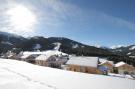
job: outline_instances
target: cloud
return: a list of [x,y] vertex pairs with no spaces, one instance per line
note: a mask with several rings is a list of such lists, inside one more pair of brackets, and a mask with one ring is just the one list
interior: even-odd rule
[[129,30],[135,31],[135,23],[133,23],[124,19],[120,18],[121,17],[116,17],[106,14],[102,14],[102,17],[104,21],[109,22],[109,24],[112,24],[113,26],[125,28]]
[[107,26],[111,28],[115,27],[117,28],[119,27],[124,28],[128,28],[126,29],[135,31],[135,24],[133,23],[118,17],[115,17],[108,14],[104,13],[101,11],[92,10],[91,8],[87,9],[84,9],[72,3],[67,3],[62,0],[12,0],[14,1],[6,0],[0,0],[0,21],[0,29],[1,31],[14,32],[12,33],[17,32],[18,34],[25,35],[29,35],[29,33],[25,32],[26,31],[22,32],[18,30],[15,31],[13,27],[14,26],[9,25],[9,22],[8,17],[5,16],[5,11],[13,7],[14,4],[20,4],[25,6],[31,10],[37,17],[37,25],[36,23],[34,27],[28,29],[32,29],[31,32],[31,34],[35,34],[40,30],[38,29],[42,29],[44,30],[43,32],[50,30],[60,30],[60,28],[65,27],[65,30],[67,26],[68,27],[74,28],[75,30],[79,28],[80,29],[84,30],[86,29],[91,30],[89,29],[93,26],[95,27],[99,26],[98,27],[102,26],[107,27]]
[[0,0],[0,9],[1,7],[0,12],[1,12],[0,17],[1,17],[0,20],[0,31],[2,31],[11,33],[15,33],[17,34],[26,36],[27,35],[30,33],[34,33],[34,26],[31,25],[34,25],[34,17],[29,9],[30,8],[28,8],[24,6],[19,3],[19,4],[15,2],[10,2],[6,0],[6,2],[3,2]]
[[[26,35],[30,34],[26,32],[31,31],[32,34],[36,33],[37,30],[38,32],[38,26],[42,26],[44,29],[48,30],[48,29],[50,30],[57,29],[63,25],[63,23],[67,22],[71,22],[69,20],[73,17],[76,12],[79,14],[78,11],[79,11],[78,7],[74,6],[75,5],[65,3],[60,0],[15,0],[11,1],[5,0],[5,2],[2,1],[4,0],[0,0],[0,8],[3,8],[1,9],[0,10],[1,14],[0,15],[1,19],[0,17],[0,30],[3,31],[14,33],[20,34],[22,35]],[[32,11],[34,12],[34,13],[37,17],[37,25],[35,25],[36,29],[32,28],[30,28],[23,30],[17,28],[17,29],[12,25],[11,25],[9,20],[10,20],[9,16],[7,16],[6,11],[12,8],[16,5],[17,5],[19,4],[26,7]],[[73,12],[74,14],[72,14]],[[30,29],[32,30],[29,30]]]

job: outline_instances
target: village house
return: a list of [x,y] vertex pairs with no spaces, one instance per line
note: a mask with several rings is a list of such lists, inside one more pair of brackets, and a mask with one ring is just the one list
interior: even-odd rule
[[5,58],[10,59],[16,59],[16,55],[17,57],[16,53],[12,52],[13,51],[9,51],[5,54]]
[[40,55],[36,54],[24,54],[26,55],[22,55],[20,58],[20,60],[25,61],[31,63],[35,63],[35,58]]
[[35,64],[43,66],[51,67],[56,68],[61,68],[61,65],[65,64],[67,62],[68,58],[66,57],[61,57],[63,56],[60,57],[56,55],[41,55],[36,58],[35,59]]
[[[40,55],[39,56],[35,58],[35,64],[42,66],[49,66],[48,62],[47,64],[47,59],[51,56],[49,55],[42,55],[44,54]],[[53,62],[53,59],[52,60]]]
[[109,73],[113,73],[114,71],[113,72],[114,66],[114,65],[113,61],[109,61],[105,59],[99,58],[99,60],[98,69],[103,72],[106,72],[106,74]]
[[16,54],[11,54],[6,57],[9,59],[16,59]]
[[128,74],[135,73],[135,67],[133,67],[133,66],[128,64],[124,62],[117,62],[119,63],[115,64],[115,68],[116,68],[118,73],[121,74]]
[[97,69],[98,63],[98,57],[85,57],[81,56],[77,57],[75,56],[71,56],[66,64],[67,64],[67,70],[78,72],[88,73],[95,74],[102,74],[102,72]]
[[22,55],[23,57],[23,52],[22,51],[16,55],[16,60],[21,60]]
[[32,63],[43,66],[48,66],[55,67],[56,66],[57,67],[59,63],[59,67],[60,65],[65,63],[65,60],[66,62],[68,58],[68,54],[61,52],[57,50],[48,50],[46,51],[41,51],[43,52],[39,51],[33,52],[27,51],[20,53],[21,57],[19,58],[18,59]]

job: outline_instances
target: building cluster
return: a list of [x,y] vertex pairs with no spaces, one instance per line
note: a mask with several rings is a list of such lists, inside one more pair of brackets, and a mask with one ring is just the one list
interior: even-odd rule
[[70,60],[66,63],[67,65],[67,70],[75,71],[80,72],[86,73],[97,74],[105,74],[107,75],[109,73],[124,74],[130,74],[135,73],[135,67],[124,62],[119,62],[115,64],[114,63],[113,61],[108,61],[107,59],[96,57],[83,57],[79,56],[81,57],[73,57],[69,58]]
[[124,62],[119,62],[115,64],[114,63],[113,61],[108,61],[108,60],[104,58],[94,57],[78,56],[72,56],[65,53],[61,52],[57,50],[47,50],[49,51],[37,52],[21,52],[17,55],[18,54],[13,53],[10,51],[5,54],[2,56],[1,57],[9,59],[15,59],[28,62],[31,63],[42,66],[44,66],[66,70],[78,72],[94,74],[105,74],[107,75],[109,73],[126,74],[130,74],[135,73],[135,67]]

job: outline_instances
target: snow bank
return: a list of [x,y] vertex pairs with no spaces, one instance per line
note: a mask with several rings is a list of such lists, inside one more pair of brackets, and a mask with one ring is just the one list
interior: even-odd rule
[[122,78],[112,77],[100,75],[96,75],[80,73],[75,72],[67,71],[56,69],[45,67],[43,67],[35,65],[20,61],[5,59],[0,59],[0,81],[1,79],[0,85],[0,89],[134,89],[135,85],[135,80],[133,80]]

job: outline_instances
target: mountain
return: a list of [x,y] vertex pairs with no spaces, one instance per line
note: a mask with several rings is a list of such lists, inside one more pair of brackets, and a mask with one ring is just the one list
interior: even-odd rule
[[108,58],[111,60],[115,62],[123,61],[129,64],[131,64],[135,66],[135,45],[132,45],[128,46],[123,46],[112,49],[107,49],[110,51],[120,56],[115,56]]
[[135,57],[135,45],[131,45],[129,46],[125,46],[127,47],[122,46],[124,47],[119,47],[111,50],[111,51],[122,55],[126,55],[130,57]]
[[113,54],[109,51],[101,48],[99,48],[92,46],[86,45],[70,39],[62,37],[51,37],[47,39],[52,43],[58,42],[61,43],[60,50],[61,48],[61,52],[62,51],[69,54],[83,55],[86,56],[104,56],[111,55]]
[[27,39],[23,37],[15,34],[5,33],[7,32],[1,32],[0,30],[0,54],[2,52],[6,52],[8,50],[12,50],[10,49],[15,48],[15,44],[16,46],[17,44],[22,42],[26,40]]
[[113,55],[112,52],[110,52],[107,50],[99,48],[97,48],[93,46],[89,46],[78,42],[67,38],[61,37],[53,37],[47,38],[41,37],[35,36],[37,37],[32,37],[26,40],[27,41],[22,41],[24,42],[16,47],[20,48],[25,51],[28,50],[33,51],[36,45],[37,47],[37,45],[40,46],[39,50],[48,50],[56,48],[55,46],[59,43],[60,45],[59,51],[60,50],[63,52],[70,54],[82,55],[87,56],[104,56]]
[[61,44],[59,49],[63,52],[70,54],[82,55],[87,56],[104,56],[113,55],[112,52],[109,51],[105,49],[99,48],[92,46],[86,45],[70,39],[62,37],[54,37],[46,38],[37,36],[26,38],[17,35],[4,32],[0,32],[1,43],[0,44],[1,48],[1,52],[5,51],[10,50],[13,48],[16,48],[20,50],[27,51],[33,51],[38,49],[42,51],[43,50],[47,50],[55,48],[56,44],[56,43],[60,43]]
[[19,53],[21,51],[29,51],[42,50],[40,51],[49,50],[54,50],[58,49],[63,52],[68,54],[72,54],[80,56],[94,56],[105,57],[112,61],[116,62],[114,63],[121,61],[127,62],[129,64],[134,64],[135,66],[135,62],[134,58],[130,58],[128,54],[131,56],[135,54],[135,45],[124,47],[117,48],[115,49],[111,49],[104,47],[97,47],[86,45],[81,43],[67,38],[61,37],[52,37],[48,38],[37,36],[26,38],[13,34],[2,32],[0,32],[0,53],[4,53],[8,51],[9,50],[11,50],[17,53]]
[[9,33],[3,32],[0,31],[0,37],[3,41],[10,42],[13,44],[15,44],[19,42],[21,42],[27,39],[23,37],[18,35]]

